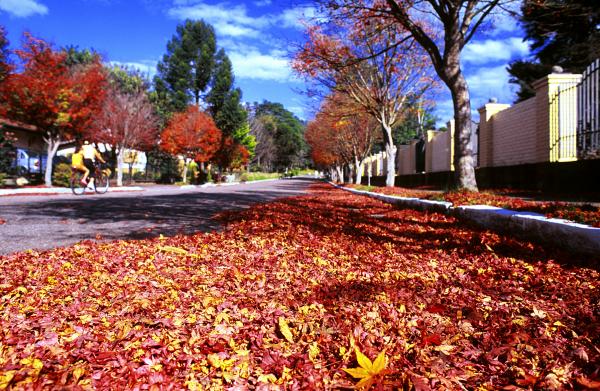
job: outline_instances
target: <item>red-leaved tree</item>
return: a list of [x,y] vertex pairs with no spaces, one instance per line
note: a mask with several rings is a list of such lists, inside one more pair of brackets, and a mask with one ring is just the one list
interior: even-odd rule
[[109,89],[105,99],[102,112],[95,124],[97,128],[95,139],[111,145],[117,153],[117,185],[122,186],[124,159],[126,150],[138,150],[145,151],[150,149],[158,142],[159,130],[159,120],[152,105],[149,101],[146,92],[142,90],[130,93],[123,92],[113,84]]
[[213,157],[214,153],[219,149],[222,135],[220,130],[216,126],[212,118],[207,114],[199,110],[198,106],[192,105],[184,112],[174,114],[167,126],[161,134],[161,148],[166,152],[177,155],[182,155],[184,159],[184,163],[183,181],[187,182],[187,171],[189,163],[193,160],[200,162],[206,162]]
[[51,45],[26,33],[23,48],[15,51],[20,60],[21,72],[9,74],[0,86],[0,114],[8,118],[32,125],[43,131],[46,144],[48,157],[45,175],[45,184],[51,187],[52,169],[52,162],[60,145],[72,139],[90,126],[101,110],[105,92],[106,76],[100,58],[96,57],[88,64],[69,67],[65,61],[67,53],[54,50]]
[[308,27],[308,41],[296,54],[293,64],[294,69],[309,80],[314,80],[329,89],[349,96],[380,124],[385,148],[388,158],[386,186],[394,186],[395,178],[395,160],[396,148],[393,142],[392,129],[402,116],[408,99],[421,96],[432,86],[431,68],[427,60],[427,55],[416,43],[405,29],[383,18],[369,20],[370,24],[359,24],[351,18],[345,20],[333,20],[328,24]]
[[250,153],[244,146],[237,142],[231,137],[227,136],[222,142],[220,147],[211,160],[213,162],[219,167],[225,167],[229,169],[236,169],[241,167],[248,163],[250,157]]

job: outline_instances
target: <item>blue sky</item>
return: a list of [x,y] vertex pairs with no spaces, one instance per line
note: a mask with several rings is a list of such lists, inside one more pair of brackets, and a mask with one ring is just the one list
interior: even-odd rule
[[[288,52],[302,37],[302,20],[314,15],[314,8],[299,5],[297,0],[254,0],[232,1],[178,0],[0,0],[0,23],[7,28],[12,49],[19,46],[25,30],[58,46],[74,45],[80,48],[94,48],[109,61],[139,68],[152,76],[157,63],[165,52],[167,42],[173,36],[176,26],[187,18],[205,20],[215,27],[218,45],[224,48],[232,61],[237,84],[243,91],[243,99],[248,102],[267,100],[281,103],[301,118],[310,119],[310,110],[306,97],[297,92],[303,89],[303,83],[294,77],[289,65]],[[473,109],[481,106],[491,97],[497,97],[500,103],[511,103],[514,99],[514,86],[510,86],[505,68],[510,60],[528,55],[527,44],[522,41],[522,31],[511,18],[499,16],[494,19],[463,52],[463,65],[471,91]],[[452,117],[452,105],[448,94],[442,92],[437,96],[438,106],[436,113],[440,118],[440,125]]]

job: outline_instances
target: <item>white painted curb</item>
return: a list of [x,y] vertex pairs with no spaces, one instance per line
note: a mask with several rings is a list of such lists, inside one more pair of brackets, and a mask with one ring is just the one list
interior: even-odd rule
[[364,195],[381,200],[381,201],[423,211],[433,211],[451,215],[471,222],[481,227],[501,232],[508,233],[547,244],[560,247],[578,253],[598,255],[600,251],[600,229],[562,219],[548,218],[538,213],[519,211],[514,211],[492,206],[484,205],[453,206],[450,202],[423,200],[418,198],[398,197],[348,188],[329,182],[333,186],[352,193]]

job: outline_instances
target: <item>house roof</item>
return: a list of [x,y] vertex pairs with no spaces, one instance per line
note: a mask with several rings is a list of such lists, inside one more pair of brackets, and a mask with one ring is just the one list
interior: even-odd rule
[[27,124],[17,121],[12,120],[2,117],[0,117],[0,126],[4,126],[16,129],[20,129],[29,131],[38,132],[39,130],[36,126]]

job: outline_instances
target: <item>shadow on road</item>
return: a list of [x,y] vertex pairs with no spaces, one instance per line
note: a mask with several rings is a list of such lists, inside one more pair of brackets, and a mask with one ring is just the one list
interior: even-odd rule
[[267,202],[280,198],[303,194],[314,180],[293,179],[270,182],[217,187],[177,193],[149,195],[142,193],[114,193],[101,196],[57,198],[41,202],[22,202],[11,206],[4,205],[0,206],[0,217],[4,216],[8,222],[14,221],[12,228],[8,225],[0,226],[0,235],[13,242],[0,251],[5,253],[32,248],[49,248],[88,239],[101,238],[105,240],[124,239],[140,239],[164,235],[188,234],[219,229],[220,223],[212,218],[217,213],[227,210],[236,210],[245,209],[254,204]]

